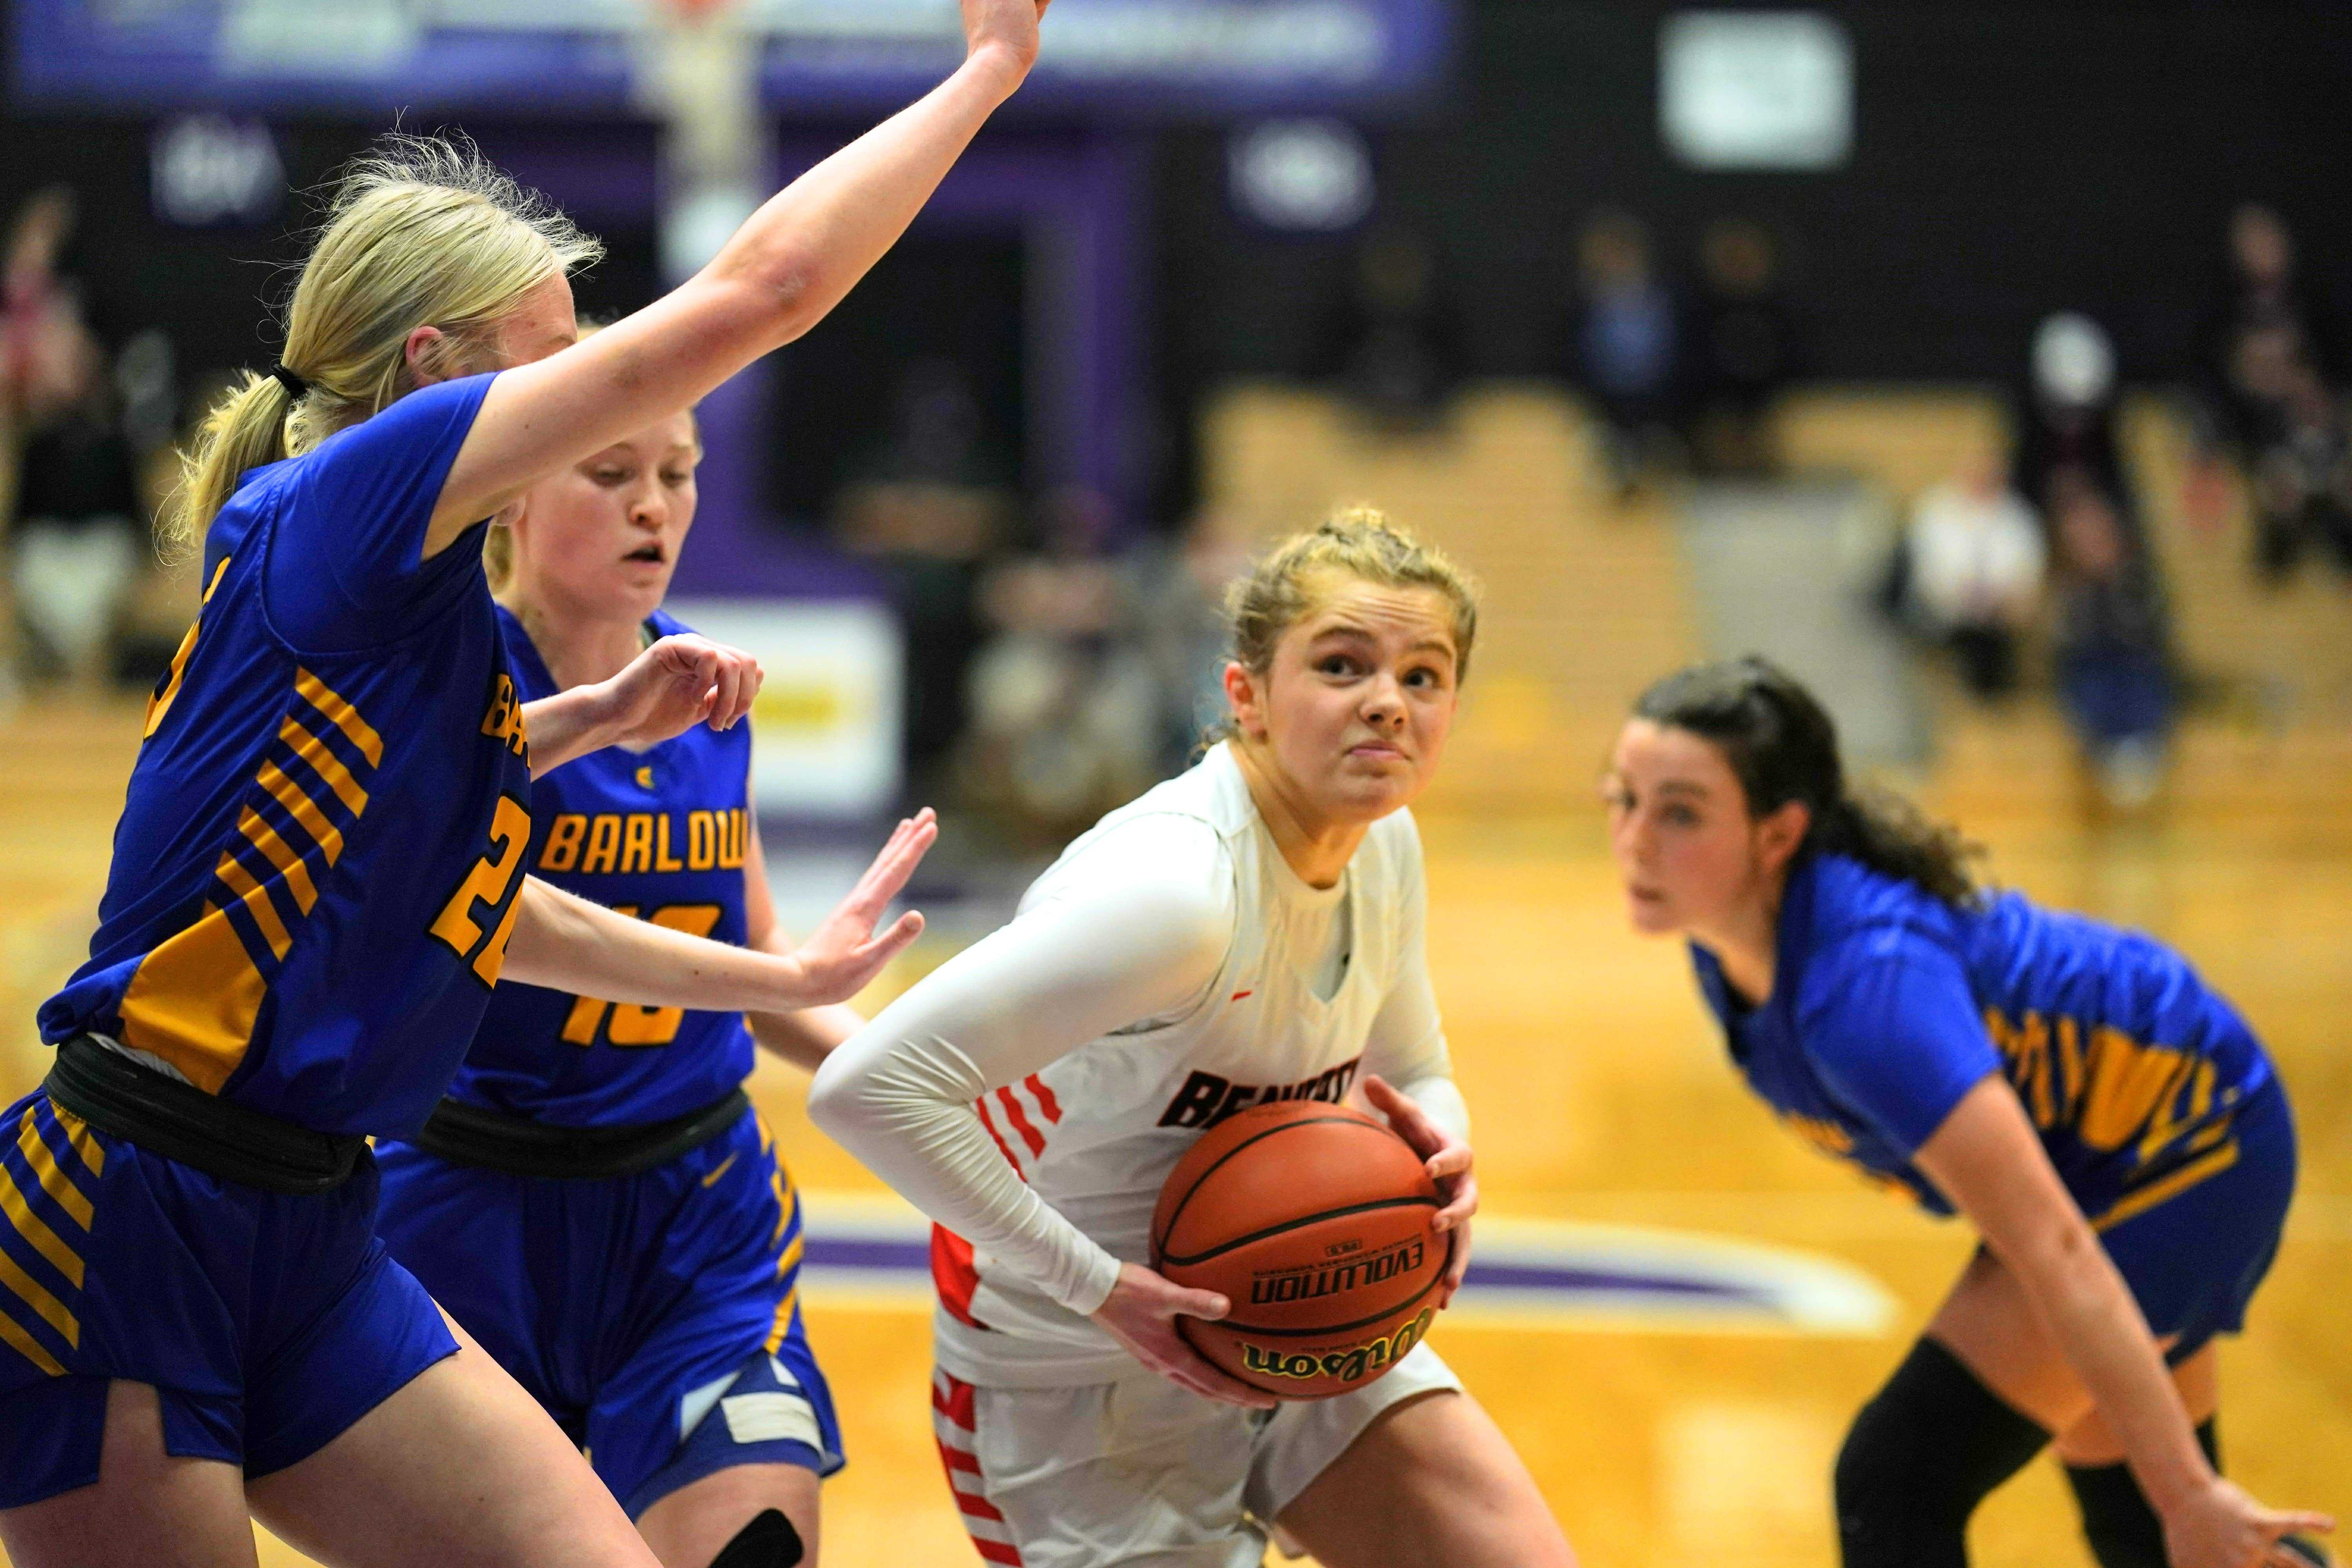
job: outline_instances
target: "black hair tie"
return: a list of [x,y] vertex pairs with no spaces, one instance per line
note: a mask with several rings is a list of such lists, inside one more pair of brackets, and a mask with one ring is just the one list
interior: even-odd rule
[[281,362],[273,364],[268,374],[281,384],[291,398],[298,401],[306,395],[310,384]]

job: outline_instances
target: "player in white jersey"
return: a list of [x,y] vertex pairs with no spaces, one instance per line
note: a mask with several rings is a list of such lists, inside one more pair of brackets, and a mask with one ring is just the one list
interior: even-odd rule
[[[810,1106],[818,1122],[937,1222],[937,1426],[952,1492],[982,1559],[1022,1568],[1255,1568],[1276,1527],[1330,1568],[1402,1563],[1548,1568],[1570,1562],[1568,1546],[1508,1442],[1425,1344],[1367,1387],[1326,1401],[1282,1404],[1223,1374],[1176,1334],[1176,1316],[1223,1317],[1223,1298],[1178,1287],[1147,1268],[1150,1217],[1165,1175],[1204,1129],[1244,1107],[1274,1100],[1360,1098],[1424,1155],[1445,1200],[1438,1226],[1465,1228],[1477,1203],[1466,1124],[1424,963],[1421,848],[1407,806],[1434,773],[1475,629],[1473,593],[1452,564],[1370,513],[1352,513],[1286,542],[1234,591],[1229,733],[1196,767],[1103,819],[1029,889],[1014,920],[919,983],[834,1054],[814,1081]],[[1468,1262],[1466,1228],[1443,1293],[1450,1297]]]

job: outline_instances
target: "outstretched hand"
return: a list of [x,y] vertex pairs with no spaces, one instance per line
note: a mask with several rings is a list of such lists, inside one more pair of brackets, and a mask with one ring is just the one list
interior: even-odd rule
[[986,47],[997,47],[1004,48],[1024,76],[1039,52],[1039,26],[1051,0],[961,0],[963,25],[968,47],[968,58],[980,55]]
[[2309,1560],[2279,1543],[2283,1535],[2332,1532],[2335,1521],[2326,1515],[2310,1511],[2270,1510],[2226,1479],[2217,1477],[2186,1506],[2176,1508],[2163,1520],[2167,1556],[2175,1568],[2305,1568]]
[[1174,1319],[1181,1315],[1216,1321],[1231,1310],[1228,1299],[1212,1292],[1181,1287],[1140,1264],[1121,1263],[1118,1283],[1092,1318],[1142,1364],[1188,1390],[1222,1402],[1252,1408],[1272,1408],[1277,1402],[1274,1396],[1237,1381],[1204,1359],[1176,1330]]
[[911,818],[903,820],[855,888],[789,956],[802,984],[791,1006],[801,1008],[845,1001],[858,993],[922,931],[922,915],[908,910],[878,935],[875,929],[887,906],[899,893],[939,834],[935,814],[927,806]]
[[1374,1074],[1362,1080],[1367,1102],[1388,1120],[1391,1126],[1424,1161],[1424,1168],[1437,1187],[1443,1205],[1432,1220],[1433,1230],[1455,1233],[1453,1251],[1438,1303],[1441,1309],[1448,1305],[1465,1277],[1470,1258],[1470,1221],[1478,1207],[1478,1190],[1473,1172],[1473,1151],[1424,1113],[1418,1104]]
[[671,739],[698,722],[716,731],[727,731],[749,713],[764,678],[760,665],[750,654],[690,633],[662,637],[640,653],[621,672],[600,684],[599,701],[607,743],[643,748]]

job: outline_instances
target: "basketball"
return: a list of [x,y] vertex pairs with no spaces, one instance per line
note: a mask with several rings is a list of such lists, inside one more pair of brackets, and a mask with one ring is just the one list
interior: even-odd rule
[[1204,1358],[1244,1383],[1286,1399],[1323,1399],[1365,1386],[1402,1359],[1425,1335],[1436,1311],[1436,1290],[1452,1259],[1454,1237],[1430,1228],[1442,1200],[1419,1155],[1380,1120],[1341,1105],[1292,1101],[1260,1106],[1235,1115],[1203,1136],[1169,1174],[1156,1207],[1152,1230],[1152,1267],[1178,1285],[1219,1292],[1232,1303],[1225,1321],[1179,1318],[1178,1330]]

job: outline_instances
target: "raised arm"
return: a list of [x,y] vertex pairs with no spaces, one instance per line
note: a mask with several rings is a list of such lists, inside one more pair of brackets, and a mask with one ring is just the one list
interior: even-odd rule
[[1038,21],[1050,0],[961,0],[968,52],[961,68],[932,92],[819,164],[761,207],[702,271],[657,301],[568,349],[497,377],[444,484],[423,549],[431,557],[470,524],[500,510],[536,479],[695,402],[758,357],[795,339],[821,320],[898,238],[982,125],[1023,80],[1036,55]]
[[1916,1154],[1917,1164],[1976,1225],[1990,1250],[2011,1270],[2124,1449],[2133,1476],[2164,1524],[2169,1554],[2177,1568],[2219,1568],[2263,1561],[2279,1536],[2292,1531],[2329,1529],[2324,1515],[2268,1510],[2208,1465],[2161,1352],[2126,1285],[2055,1172],[2014,1091],[2002,1078],[1979,1080]]

